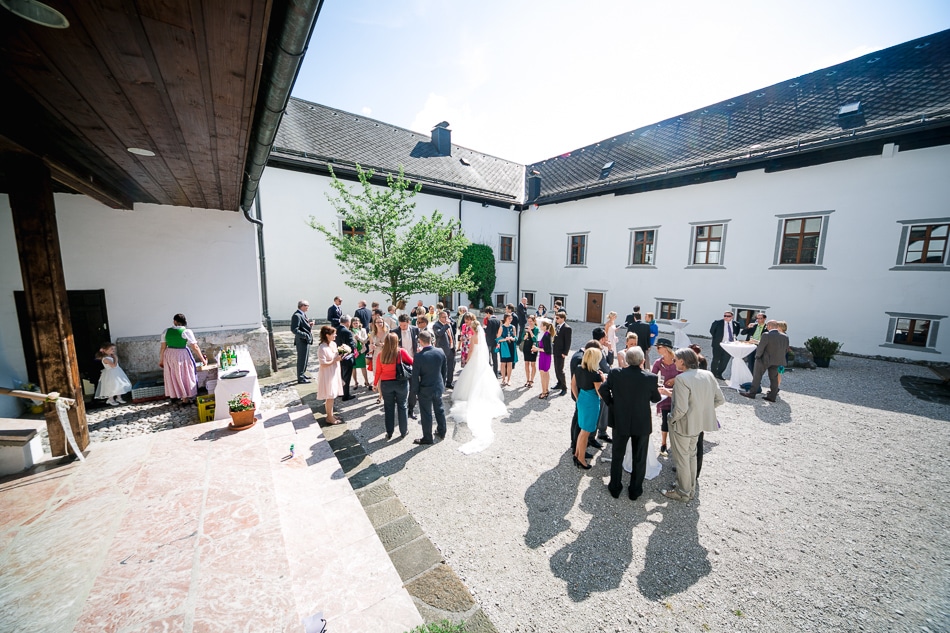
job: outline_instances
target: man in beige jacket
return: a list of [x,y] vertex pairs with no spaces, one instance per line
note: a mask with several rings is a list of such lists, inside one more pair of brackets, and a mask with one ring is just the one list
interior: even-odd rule
[[677,374],[672,391],[672,412],[669,418],[670,437],[674,461],[677,472],[677,484],[675,488],[664,492],[666,497],[687,503],[694,495],[697,472],[697,443],[701,433],[719,430],[715,409],[723,404],[725,400],[717,380],[710,371],[698,369],[699,360],[696,353],[686,347],[675,352],[675,367],[683,373]]

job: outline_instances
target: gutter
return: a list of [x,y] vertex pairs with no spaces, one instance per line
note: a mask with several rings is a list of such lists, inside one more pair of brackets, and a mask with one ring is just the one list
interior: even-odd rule
[[273,145],[280,122],[288,102],[324,0],[288,0],[279,33],[273,36],[269,32],[264,59],[264,66],[256,103],[255,120],[250,132],[250,144],[244,171],[244,181],[241,208],[246,212],[253,204],[262,173]]

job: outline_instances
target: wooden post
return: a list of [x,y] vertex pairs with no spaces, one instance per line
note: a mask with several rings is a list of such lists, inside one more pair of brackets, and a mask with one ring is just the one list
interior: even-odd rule
[[[50,172],[41,160],[26,154],[4,155],[9,197],[34,348],[36,355],[40,389],[44,392],[55,391],[76,401],[76,406],[69,408],[69,419],[79,450],[84,450],[89,442],[83,395],[71,325],[56,219]],[[46,403],[45,412],[52,456],[66,455],[69,449],[53,404]]]

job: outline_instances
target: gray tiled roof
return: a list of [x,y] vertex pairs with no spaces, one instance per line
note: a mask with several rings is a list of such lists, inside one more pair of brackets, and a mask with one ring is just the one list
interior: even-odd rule
[[[808,152],[892,137],[914,131],[950,127],[950,29],[793,79],[651,125],[527,166],[526,176],[537,170],[541,179],[540,196],[527,202],[545,203],[582,197],[690,174],[739,169],[783,157],[799,156]],[[838,122],[839,107],[860,101],[866,124],[853,129],[843,129]],[[602,178],[602,170],[609,162],[614,162],[608,176]]]
[[440,156],[431,142],[431,137],[372,119],[298,99],[292,98],[283,117],[271,155],[272,162],[292,161],[299,165],[322,169],[331,160],[335,170],[340,171],[357,163],[365,169],[372,169],[380,174],[396,173],[401,165],[408,178],[423,185],[423,191],[434,189],[464,194],[468,197],[508,204],[521,204],[524,198],[524,165],[491,156],[452,144],[450,156]]

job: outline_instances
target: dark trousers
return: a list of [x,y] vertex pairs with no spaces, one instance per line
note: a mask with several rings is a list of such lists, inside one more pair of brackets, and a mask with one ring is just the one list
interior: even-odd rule
[[704,445],[704,432],[700,432],[698,436],[697,445],[697,469],[696,473],[697,479],[701,471],[703,459]]
[[383,380],[379,384],[384,404],[384,414],[386,433],[392,435],[394,431],[396,414],[398,414],[399,430],[402,435],[407,434],[407,402],[409,387],[409,381]]
[[353,371],[353,360],[340,360],[341,372],[341,376],[343,383],[343,397],[347,399],[350,395],[350,383]]
[[631,499],[637,499],[642,493],[645,474],[647,455],[650,445],[650,435],[629,435],[618,433],[615,428],[613,439],[610,481],[607,489],[613,494],[618,495],[623,487],[622,481],[623,471],[622,464],[629,439],[632,443],[632,470],[628,494]]
[[718,343],[713,343],[713,351],[712,362],[710,370],[716,377],[721,377],[726,369],[730,360],[730,356],[726,351],[722,349]]
[[564,366],[565,360],[564,356],[560,354],[554,354],[553,359],[556,381],[555,389],[566,389],[567,384],[565,378]]
[[419,392],[418,397],[421,419],[421,423],[423,435],[423,440],[431,442],[433,438],[432,433],[433,411],[436,422],[437,432],[440,436],[445,436],[447,428],[445,415],[442,400],[442,392],[429,389],[424,389]]
[[499,375],[499,361],[498,352],[496,348],[491,348],[489,353],[490,357],[490,362],[492,365],[496,376]]
[[609,410],[607,405],[601,399],[600,403],[600,407],[597,430],[596,436],[602,437],[607,435],[607,431],[609,419]]
[[580,429],[578,421],[578,410],[576,404],[576,399],[571,392],[571,399],[575,401],[575,406],[571,424],[571,452],[576,454],[576,444]]
[[305,378],[306,373],[309,360],[310,343],[298,338],[295,341],[295,345],[297,353],[297,379],[299,380]]
[[441,348],[446,356],[446,374],[444,377],[444,383],[447,388],[453,384],[456,359],[456,351],[453,349],[449,349]]
[[406,381],[409,385],[408,390],[407,404],[408,408],[408,412],[411,416],[414,412],[417,400],[417,394],[415,390],[411,385],[411,381]]
[[779,391],[778,382],[778,366],[774,365],[766,367],[761,360],[756,360],[753,371],[753,380],[750,392],[757,395],[761,390],[761,381],[763,376],[767,371],[770,383],[770,389],[766,397],[773,400],[777,395]]

